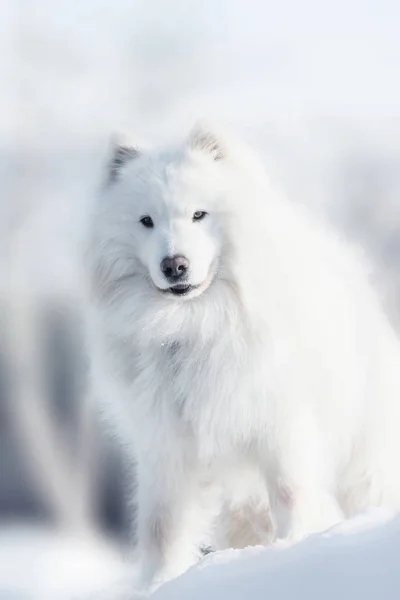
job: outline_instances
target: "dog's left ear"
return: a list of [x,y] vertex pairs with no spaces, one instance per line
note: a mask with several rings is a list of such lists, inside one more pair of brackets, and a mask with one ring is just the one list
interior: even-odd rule
[[223,141],[218,134],[210,126],[203,122],[196,124],[189,135],[189,147],[194,150],[198,150],[207,154],[215,161],[223,160],[226,156],[226,153]]
[[139,149],[134,145],[128,142],[120,136],[114,135],[111,140],[111,156],[108,164],[107,179],[108,184],[112,183],[117,180],[121,169],[130,161],[136,158],[140,155]]

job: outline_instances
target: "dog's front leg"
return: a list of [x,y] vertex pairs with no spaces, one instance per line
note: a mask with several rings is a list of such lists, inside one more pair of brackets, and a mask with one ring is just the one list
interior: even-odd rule
[[270,472],[269,483],[269,491],[273,516],[275,524],[277,537],[289,541],[296,541],[310,534],[328,529],[342,520],[343,515],[335,497],[335,472],[329,460],[329,455],[325,450],[324,440],[320,438],[311,419],[305,419],[290,430],[286,438],[282,437],[283,441],[275,468]]
[[162,444],[157,443],[157,449],[153,446],[139,453],[138,476],[138,498],[137,545],[141,576],[140,586],[152,590],[164,582],[181,574],[197,561],[199,554],[199,544],[207,522],[208,510],[204,510],[197,468],[190,456],[190,450],[175,439],[171,439]]

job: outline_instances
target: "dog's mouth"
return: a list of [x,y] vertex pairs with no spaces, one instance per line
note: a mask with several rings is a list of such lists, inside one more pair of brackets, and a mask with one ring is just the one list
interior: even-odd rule
[[165,293],[172,294],[178,296],[184,296],[188,294],[199,287],[199,286],[190,285],[186,284],[179,284],[172,286],[162,291]]
[[193,285],[186,283],[182,283],[174,285],[164,289],[157,287],[158,291],[162,293],[164,296],[180,298],[185,299],[189,299],[194,298],[202,294],[202,292],[208,287],[209,283],[208,281],[197,285]]

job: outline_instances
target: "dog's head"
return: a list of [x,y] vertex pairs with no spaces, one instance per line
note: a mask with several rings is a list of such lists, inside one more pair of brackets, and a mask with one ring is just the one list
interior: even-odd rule
[[[223,143],[218,137],[201,126],[197,126],[184,144],[172,149],[147,152],[126,144],[115,144],[109,168],[107,185],[102,199],[103,231],[107,231],[107,252],[113,256],[114,264],[128,275],[136,276],[155,293],[169,300],[180,301],[195,298],[207,290],[212,283],[219,268],[224,242],[224,199],[229,181],[224,163],[226,158]],[[105,240],[100,238],[100,243],[104,244]]]

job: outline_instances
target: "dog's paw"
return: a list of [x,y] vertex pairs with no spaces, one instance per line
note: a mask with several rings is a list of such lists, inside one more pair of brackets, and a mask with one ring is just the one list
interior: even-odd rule
[[277,539],[268,546],[270,548],[280,550],[284,550],[292,546],[296,543],[296,542],[297,541],[292,539],[288,537],[286,538],[279,538]]

